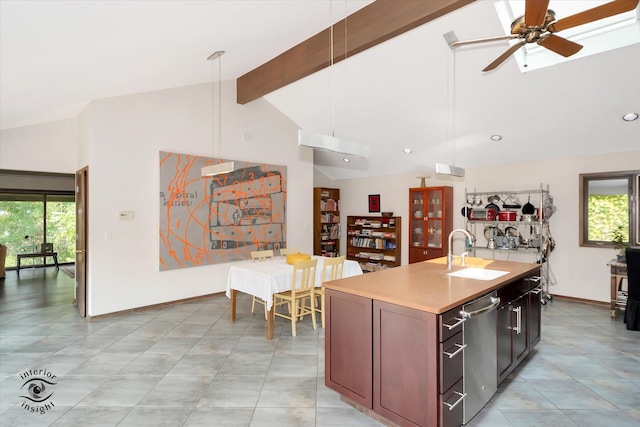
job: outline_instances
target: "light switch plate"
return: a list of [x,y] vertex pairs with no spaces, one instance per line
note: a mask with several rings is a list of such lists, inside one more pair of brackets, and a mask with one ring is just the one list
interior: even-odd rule
[[119,219],[122,220],[132,220],[134,217],[134,215],[133,211],[121,211],[119,214]]

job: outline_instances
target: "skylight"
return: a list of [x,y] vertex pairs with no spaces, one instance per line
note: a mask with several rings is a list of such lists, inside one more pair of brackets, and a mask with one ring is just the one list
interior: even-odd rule
[[[559,31],[557,35],[585,46],[578,53],[566,58],[534,43],[528,43],[520,49],[513,55],[517,62],[521,72],[527,72],[622,47],[640,43],[640,6],[631,11],[565,30]],[[582,11],[607,3],[609,1],[579,0],[550,0],[548,8],[554,11],[558,20],[568,17]],[[524,14],[525,0],[499,0],[494,4],[505,34],[510,34],[512,21]],[[518,41],[514,40],[509,42],[513,45]]]

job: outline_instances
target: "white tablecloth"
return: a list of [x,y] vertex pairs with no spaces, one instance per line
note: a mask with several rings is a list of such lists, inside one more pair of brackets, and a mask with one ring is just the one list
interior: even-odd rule
[[[226,296],[230,298],[232,289],[255,296],[266,302],[268,311],[273,305],[273,294],[286,291],[291,289],[293,266],[286,263],[286,259],[278,258],[274,259],[260,262],[254,262],[248,261],[232,265],[229,271]],[[343,278],[364,274],[358,262],[351,260],[345,260],[343,271]],[[314,256],[317,261],[315,286],[321,286],[324,257]]]

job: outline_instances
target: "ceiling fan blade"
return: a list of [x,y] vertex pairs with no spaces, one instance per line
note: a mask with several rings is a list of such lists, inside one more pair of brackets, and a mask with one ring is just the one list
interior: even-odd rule
[[573,15],[559,20],[555,23],[549,26],[549,31],[555,32],[581,25],[632,10],[637,7],[639,0],[616,0],[611,2]]
[[547,12],[549,0],[526,0],[525,7],[524,22],[526,26],[541,26],[544,22]]
[[565,57],[568,57],[575,54],[584,47],[581,45],[561,37],[551,34],[550,34],[544,38],[541,38],[537,43],[542,46]]
[[457,47],[466,45],[473,44],[488,42],[513,39],[521,36],[514,34],[510,34],[508,35],[504,35],[500,36],[490,37],[479,39],[473,39],[461,41],[457,41],[450,43],[450,47]]
[[522,46],[527,43],[524,41],[522,41],[517,43],[512,46],[500,56],[490,64],[482,70],[484,72],[493,70],[497,67]]

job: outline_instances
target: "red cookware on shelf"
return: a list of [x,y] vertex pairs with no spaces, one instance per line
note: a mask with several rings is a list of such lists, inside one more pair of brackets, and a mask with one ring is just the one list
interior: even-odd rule
[[498,212],[497,216],[499,221],[516,221],[517,212],[515,211],[507,210],[503,210],[499,212]]

